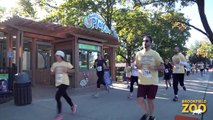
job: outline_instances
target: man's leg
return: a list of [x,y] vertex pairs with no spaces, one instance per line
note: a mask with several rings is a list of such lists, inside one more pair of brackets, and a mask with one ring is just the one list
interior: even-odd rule
[[156,96],[158,88],[158,86],[156,85],[149,85],[148,88],[147,98],[149,110],[150,110],[149,113],[150,111],[150,116],[153,117],[154,117],[154,100]]
[[177,95],[178,93],[178,80],[179,82],[178,74],[173,74],[173,85],[174,95]]
[[148,118],[148,114],[145,100],[144,98],[146,97],[146,86],[144,85],[138,85],[138,90],[137,95],[138,99],[138,103],[141,108],[144,115],[142,116],[140,120],[146,120]]
[[178,101],[178,83],[179,79],[178,76],[179,78],[178,74],[173,74],[173,85],[174,95],[175,95],[173,99],[173,101]]
[[97,74],[98,78],[97,82],[97,86],[95,94],[92,96],[97,97],[99,96],[100,87],[101,81],[101,77],[102,77],[100,73],[98,71]]
[[149,99],[148,97],[147,102],[148,100],[148,105],[150,112],[149,110],[150,114],[148,115],[153,116],[154,116],[154,99]]
[[184,84],[184,74],[180,74],[179,76],[179,80],[180,84],[183,88],[184,91],[186,91],[186,88]]
[[146,103],[144,97],[138,97],[138,104],[139,104],[141,108],[143,113],[145,114],[149,113],[147,112]]

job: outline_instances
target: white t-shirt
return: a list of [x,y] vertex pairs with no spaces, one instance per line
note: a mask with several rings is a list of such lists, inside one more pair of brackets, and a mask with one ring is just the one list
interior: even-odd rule
[[132,68],[132,74],[131,72],[132,76],[136,76],[137,78],[138,74],[138,70],[135,64],[133,64],[131,68]]
[[126,77],[130,78],[131,76],[131,67],[129,66],[127,66],[125,70],[126,72]]
[[74,67],[68,62],[63,61],[61,62],[56,62],[52,64],[54,65],[52,65],[50,70],[52,71],[50,72],[55,72],[55,86],[58,86],[62,84],[67,85],[71,84],[69,83],[69,79],[68,74],[63,72],[64,69],[71,69]]

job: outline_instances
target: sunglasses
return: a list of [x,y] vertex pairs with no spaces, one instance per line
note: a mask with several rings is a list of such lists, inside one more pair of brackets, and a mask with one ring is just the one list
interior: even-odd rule
[[146,43],[150,41],[148,40],[143,40],[143,42],[147,42]]

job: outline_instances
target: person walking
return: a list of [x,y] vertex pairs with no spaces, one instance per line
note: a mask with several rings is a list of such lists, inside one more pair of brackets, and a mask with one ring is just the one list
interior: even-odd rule
[[98,54],[98,58],[95,60],[94,67],[95,67],[97,72],[96,72],[98,77],[97,84],[97,86],[95,94],[92,95],[95,97],[99,97],[100,87],[101,84],[103,84],[108,92],[109,92],[109,88],[108,87],[104,81],[104,70],[107,66],[107,63],[106,62],[100,54]]
[[180,52],[179,47],[175,47],[174,51],[175,53],[176,54],[172,57],[173,67],[173,84],[174,96],[173,101],[178,101],[178,85],[179,83],[182,87],[185,92],[186,90],[186,88],[184,84],[184,77],[185,71],[184,66],[188,65],[187,64],[187,62],[183,54]]
[[76,113],[77,107],[77,105],[73,103],[71,99],[66,92],[68,87],[70,83],[69,82],[68,72],[71,72],[73,67],[69,62],[64,61],[64,59],[65,55],[63,51],[59,50],[55,53],[55,56],[57,61],[53,63],[50,70],[51,70],[51,73],[55,75],[55,86],[57,87],[57,91],[55,95],[55,97],[57,104],[57,114],[55,118],[55,120],[61,120],[63,119],[63,115],[61,114],[62,108],[61,97],[63,96],[69,105],[70,105],[72,113]]
[[205,70],[204,67],[204,63],[202,62],[200,62],[199,67],[201,75],[202,78]]
[[[142,120],[146,120],[149,116],[149,120],[156,120],[155,116],[154,115],[154,100],[156,96],[157,93],[159,80],[158,75],[158,71],[164,69],[163,61],[159,54],[155,51],[151,49],[152,41],[152,37],[147,35],[143,37],[143,49],[140,51],[136,53],[136,65],[138,69],[139,76],[138,85],[138,94],[137,92],[138,102],[139,104],[142,109],[142,112],[145,114],[139,119]],[[146,98],[148,105],[148,109],[147,107],[145,99]],[[149,113],[148,111],[149,109]]]
[[125,69],[125,75],[127,84],[127,88],[130,88],[130,84],[129,84],[131,81],[131,64],[129,63],[127,63],[127,65]]
[[185,65],[186,70],[186,74],[188,80],[190,75],[191,70],[191,66],[189,62],[188,62],[186,66]]
[[134,98],[133,97],[134,83],[136,82],[138,86],[138,70],[136,66],[136,63],[135,60],[131,66],[131,73],[130,86],[130,93],[128,97],[130,99]]
[[170,81],[172,73],[172,65],[170,64],[168,59],[165,59],[164,68],[165,66],[164,73],[164,78],[166,86],[166,88],[167,90],[169,85],[171,88],[171,81]]

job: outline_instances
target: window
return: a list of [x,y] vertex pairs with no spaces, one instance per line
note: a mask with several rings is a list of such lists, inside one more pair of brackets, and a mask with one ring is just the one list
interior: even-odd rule
[[98,52],[89,52],[89,69],[93,69],[94,67],[94,63],[97,58]]
[[91,45],[87,44],[79,44],[79,65],[80,69],[94,69],[94,63],[97,58],[97,56],[100,51],[100,46]]
[[31,54],[32,40],[29,38],[24,38],[23,49],[23,63],[22,61],[23,65],[23,70],[31,70]]
[[87,69],[88,68],[87,64],[88,65],[87,57],[88,59],[87,54],[88,52],[84,50],[79,50],[79,63],[80,69]]
[[51,61],[50,63],[51,53],[51,44],[47,42],[38,41],[36,44],[37,44],[37,68],[40,69],[49,69],[51,65],[50,66]]

